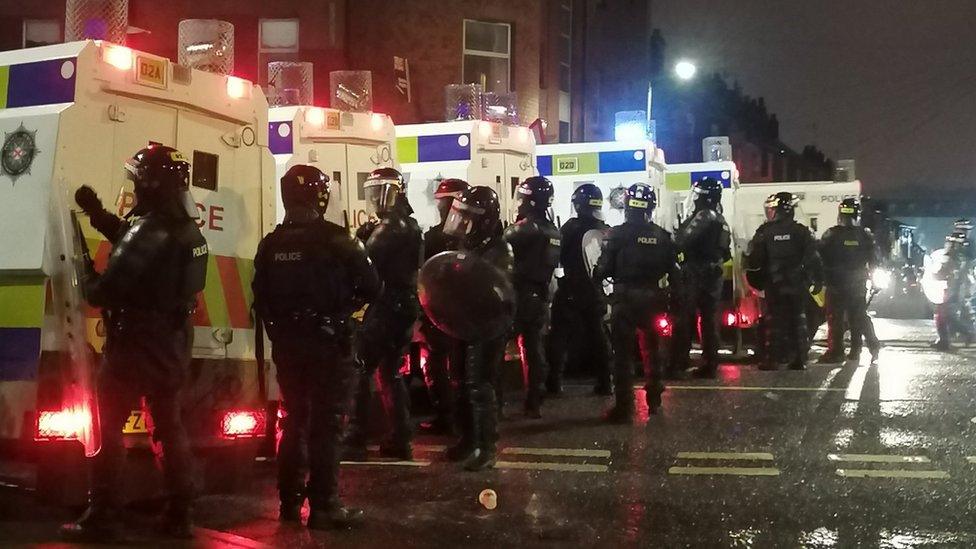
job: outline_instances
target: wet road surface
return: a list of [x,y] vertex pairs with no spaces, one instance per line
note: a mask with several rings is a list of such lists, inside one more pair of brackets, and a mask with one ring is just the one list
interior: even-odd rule
[[[807,371],[761,372],[748,365],[722,365],[719,380],[671,382],[660,414],[648,418],[644,408],[633,426],[606,425],[599,418],[608,401],[591,395],[589,385],[570,386],[565,397],[546,401],[543,420],[523,420],[516,402],[508,403],[509,420],[502,424],[498,468],[487,473],[464,473],[443,457],[447,438],[419,437],[414,462],[350,464],[343,468],[342,490],[346,503],[367,508],[369,522],[363,530],[322,534],[277,522],[272,463],[256,463],[253,480],[244,494],[204,496],[198,503],[198,538],[190,546],[264,547],[527,547],[565,545],[584,547],[976,547],[976,383],[976,348],[943,355],[928,350],[931,322],[877,320],[879,335],[886,343],[878,366],[869,365],[866,352],[860,364],[814,365]],[[0,542],[30,543],[54,542],[53,529],[67,512],[34,505],[29,493],[9,488],[0,492]],[[158,540],[139,536],[147,518],[135,512],[133,543],[160,545]],[[479,505],[478,494],[487,487],[497,491],[498,507],[490,511]]]

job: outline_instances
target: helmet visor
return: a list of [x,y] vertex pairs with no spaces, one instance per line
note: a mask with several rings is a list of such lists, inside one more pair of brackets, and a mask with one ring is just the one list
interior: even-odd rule
[[392,184],[379,180],[372,180],[367,182],[364,188],[365,197],[372,210],[372,213],[382,213],[390,211],[395,204],[397,195],[399,190],[399,185]]
[[472,233],[478,219],[485,213],[484,209],[455,200],[453,203],[444,225],[444,233],[457,238],[462,238]]

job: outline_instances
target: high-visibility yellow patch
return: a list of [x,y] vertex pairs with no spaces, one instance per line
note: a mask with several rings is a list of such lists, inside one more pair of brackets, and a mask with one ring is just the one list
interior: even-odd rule
[[631,198],[633,199],[629,199],[628,204],[630,207],[639,208],[647,208],[649,203],[647,201],[635,199]]
[[172,151],[169,153],[171,160],[176,161],[188,162],[188,161],[183,154],[178,151]]
[[593,206],[602,207],[603,203],[603,199],[590,199],[589,201],[589,205]]

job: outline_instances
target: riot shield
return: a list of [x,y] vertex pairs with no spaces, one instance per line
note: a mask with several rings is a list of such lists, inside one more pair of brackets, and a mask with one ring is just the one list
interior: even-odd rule
[[427,261],[421,269],[418,280],[419,299],[422,307],[430,319],[440,330],[457,339],[468,342],[476,342],[494,339],[504,335],[511,327],[515,310],[515,294],[511,283],[506,275],[488,262],[473,254],[463,252],[449,251],[438,254]]
[[58,351],[65,357],[65,365],[62,369],[62,409],[67,411],[77,426],[76,436],[84,447],[86,456],[91,457],[98,453],[101,444],[94,379],[95,356],[87,341],[82,279],[91,261],[86,242],[76,215],[69,207],[67,185],[62,179],[52,185],[50,204],[51,209],[49,249],[51,253],[50,272],[53,312],[56,318]]

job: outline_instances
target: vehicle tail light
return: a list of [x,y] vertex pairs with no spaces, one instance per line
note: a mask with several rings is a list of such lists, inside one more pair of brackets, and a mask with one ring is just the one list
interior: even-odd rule
[[655,318],[654,323],[655,330],[663,337],[670,337],[672,334],[672,325],[669,316],[665,314],[662,314]]
[[38,441],[51,440],[77,440],[80,434],[91,422],[91,415],[86,410],[66,410],[43,410],[38,412],[34,439]]
[[128,70],[132,68],[133,64],[133,55],[130,49],[122,46],[112,45],[107,45],[104,54],[104,61],[120,70]]
[[731,327],[737,325],[737,316],[735,312],[730,311],[725,314],[725,325]]
[[225,412],[220,423],[222,437],[231,439],[259,437],[265,435],[265,415],[264,411],[252,410],[234,410]]
[[746,313],[740,312],[738,316],[737,322],[739,327],[746,328],[753,326],[755,319],[750,315]]

